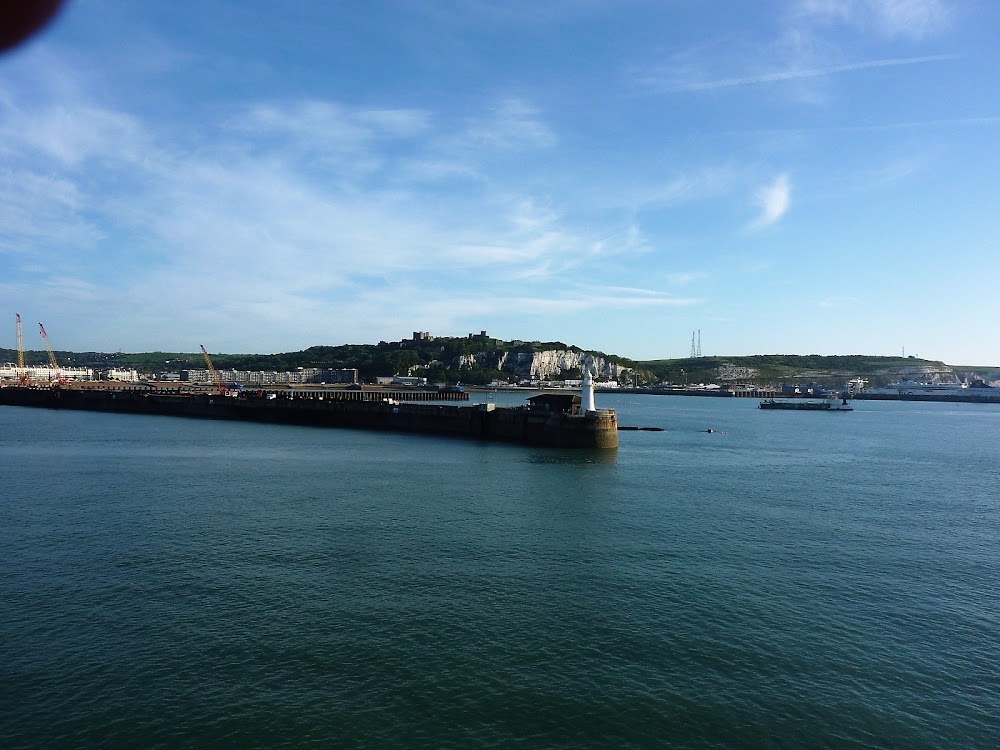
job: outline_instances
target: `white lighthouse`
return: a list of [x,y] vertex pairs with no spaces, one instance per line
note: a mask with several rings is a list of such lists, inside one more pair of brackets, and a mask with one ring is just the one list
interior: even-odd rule
[[593,380],[591,370],[593,359],[589,354],[584,358],[584,369],[582,382],[581,403],[581,413],[587,413],[596,411]]

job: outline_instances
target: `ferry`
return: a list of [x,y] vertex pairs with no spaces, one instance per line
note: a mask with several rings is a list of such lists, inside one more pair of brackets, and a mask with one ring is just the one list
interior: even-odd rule
[[963,398],[996,393],[995,389],[981,381],[974,381],[971,385],[961,381],[947,382],[918,382],[910,380],[891,384],[883,387],[867,388],[864,392],[870,395],[930,396],[947,396]]

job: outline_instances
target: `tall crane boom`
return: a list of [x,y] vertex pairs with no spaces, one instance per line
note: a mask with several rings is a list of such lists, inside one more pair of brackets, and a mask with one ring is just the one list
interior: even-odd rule
[[21,316],[16,313],[17,352],[18,357],[17,364],[18,369],[23,370],[25,367],[24,351]]
[[55,371],[57,381],[61,383],[62,381],[61,373],[59,373],[59,368],[45,328],[43,324],[39,323],[41,335],[45,343],[47,349],[50,365],[53,371]]
[[29,384],[29,375],[25,365],[24,348],[21,316],[16,313],[17,352],[17,363],[19,383],[22,387]]
[[220,378],[204,345],[200,345],[201,349],[203,355],[212,380],[214,384],[219,390],[221,394],[224,390]]
[[59,368],[45,328],[43,324],[39,323],[41,335],[45,343],[47,349],[50,365],[53,370],[58,370]]

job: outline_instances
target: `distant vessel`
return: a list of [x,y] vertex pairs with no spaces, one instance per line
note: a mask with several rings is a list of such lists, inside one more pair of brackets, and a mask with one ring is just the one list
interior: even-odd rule
[[896,383],[881,387],[864,389],[867,395],[936,396],[970,397],[996,391],[981,381],[975,381],[970,385],[964,382],[918,382],[910,380]]
[[833,397],[819,400],[778,399],[772,398],[764,400],[759,403],[759,409],[818,411],[853,411],[846,397],[842,398]]

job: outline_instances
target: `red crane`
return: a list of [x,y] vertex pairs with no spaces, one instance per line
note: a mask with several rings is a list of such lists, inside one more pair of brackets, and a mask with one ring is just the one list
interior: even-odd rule
[[46,346],[48,354],[50,366],[56,374],[56,378],[59,383],[62,383],[63,381],[58,365],[45,328],[43,324],[39,322],[40,332]]

